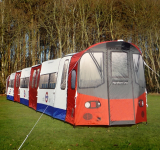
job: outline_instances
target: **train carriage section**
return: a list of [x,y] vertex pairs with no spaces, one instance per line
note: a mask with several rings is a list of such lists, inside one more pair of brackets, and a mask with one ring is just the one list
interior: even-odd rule
[[147,121],[146,112],[146,104],[145,81],[143,63],[141,52],[135,45],[122,41],[113,41],[109,42],[105,42],[96,44],[81,52],[77,54],[73,55],[70,63],[69,70],[70,73],[68,79],[68,89],[67,106],[67,110],[66,121],[72,124],[77,125],[125,125],[134,124]]
[[10,75],[9,75],[6,80],[6,89],[5,94],[7,95],[9,85]]
[[37,91],[39,84],[40,73],[41,69],[41,65],[40,64],[38,65],[32,66],[30,75],[29,86],[29,107],[30,107],[36,110],[37,108]]
[[55,95],[56,87],[58,72],[59,64],[61,59],[59,58],[60,59],[51,60],[43,62],[41,67],[40,78],[38,90],[37,107],[37,111],[43,112],[48,115],[51,116],[53,116],[54,106],[53,108],[55,101]]
[[14,88],[14,101],[21,103],[20,102],[20,88],[19,90],[20,84],[21,70],[19,71],[17,71],[15,75]]
[[20,84],[20,103],[25,105],[28,106],[29,106],[29,81],[30,75],[31,67],[27,68],[24,68],[21,73]]
[[12,73],[10,76],[9,80],[9,84],[7,92],[7,99],[13,101],[14,101],[14,83],[15,77],[15,73]]
[[53,117],[64,121],[66,116],[66,111],[67,107],[66,109],[67,103],[67,94],[68,74],[70,60],[72,56],[73,55],[68,55],[64,57],[63,57],[60,62],[59,67],[57,81],[55,93],[56,93],[55,96],[54,108]]

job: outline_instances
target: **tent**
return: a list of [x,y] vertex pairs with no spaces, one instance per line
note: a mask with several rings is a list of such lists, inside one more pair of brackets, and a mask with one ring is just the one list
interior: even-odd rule
[[66,116],[65,121],[75,125],[123,125],[134,124],[147,121],[146,106],[146,95],[145,91],[146,85],[145,86],[144,67],[143,60],[139,48],[132,44],[122,41],[112,41],[110,42],[104,42],[96,44],[83,51],[80,52],[72,56],[71,61],[69,67],[69,72],[71,72],[68,77],[68,81],[67,112]]
[[20,89],[19,87],[20,91],[20,103],[21,103],[27,106],[29,105],[29,81],[30,75],[31,67],[27,68],[22,69],[20,81]]
[[[140,49],[132,43],[128,43],[121,40],[117,41],[109,41],[98,43],[89,47],[87,49],[75,54],[70,54],[58,59],[46,61],[39,65],[23,69],[21,73],[20,92],[20,103],[24,104],[46,114],[74,125],[123,125],[136,124],[142,122],[147,122],[146,103],[146,88],[144,72],[144,64]],[[9,80],[12,81],[12,73]],[[38,80],[39,82],[39,86],[37,90]],[[8,93],[6,98],[10,97]],[[40,71],[40,78],[38,76]]]
[[[10,76],[9,80],[9,84],[7,92],[7,99],[13,101],[14,101],[14,83],[15,77],[15,73],[12,73]],[[8,81],[7,80],[7,82],[8,82]]]
[[21,70],[19,71],[17,71],[15,75],[14,86],[14,101],[19,102],[20,102],[20,95],[19,90],[20,84]]
[[37,91],[39,83],[39,79],[40,75],[41,66],[40,64],[38,65],[32,66],[30,75],[29,86],[29,107],[30,107],[36,110],[37,108]]

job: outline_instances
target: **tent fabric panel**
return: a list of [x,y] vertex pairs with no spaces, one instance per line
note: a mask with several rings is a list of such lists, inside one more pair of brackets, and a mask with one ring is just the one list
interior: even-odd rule
[[76,102],[75,117],[75,125],[109,125],[109,114],[108,105],[108,101],[107,99],[103,99],[98,97],[87,95],[82,94],[78,93],[77,96]]
[[[33,67],[32,66],[30,75],[30,79],[29,83],[30,81],[29,88],[29,107],[34,108],[32,109],[36,110],[37,104],[37,91],[39,83],[40,76],[41,66],[42,65],[38,65],[37,67],[37,65]],[[36,76],[37,78],[37,71],[39,68],[39,72],[37,82],[37,87],[35,87],[35,82],[32,88],[32,81],[34,70],[36,70]],[[36,78],[34,79],[36,80]]]
[[15,101],[14,100],[14,96],[8,95],[7,96],[7,100]]
[[[45,104],[37,103],[37,108],[36,111],[42,112],[43,113],[43,112],[46,114],[50,116],[53,116],[53,111],[54,111],[54,108],[52,106],[46,105]],[[44,110],[46,111],[44,112]],[[46,108],[47,108],[47,109]],[[46,110],[45,109],[46,109]]]
[[56,113],[59,113],[59,109],[63,110],[66,110],[67,108],[66,109],[67,105],[67,92],[68,84],[67,86],[68,81],[68,77],[69,65],[71,57],[72,56],[66,56],[68,57],[63,57],[60,62],[59,64],[59,68],[58,73],[57,82],[55,92],[55,99],[53,107],[58,108],[58,109],[54,110],[55,112],[54,111],[55,115],[57,110],[58,112]]
[[64,121],[66,116],[66,110],[61,109],[57,108],[54,107],[53,118],[54,118]]
[[133,100],[131,99],[110,99],[110,120],[113,121],[123,121],[134,120],[134,113],[133,104]]
[[[20,81],[21,72],[16,72],[15,78],[14,89],[14,101],[19,102],[20,102],[20,96],[19,93],[20,95],[19,91]],[[16,82],[17,79],[17,75],[19,76],[18,80],[19,78],[18,84],[19,82],[18,88],[16,85],[17,80]]]
[[25,105],[28,106],[29,106],[29,100],[22,98],[20,98],[20,103]]
[[[74,120],[75,106],[75,100],[76,88],[74,89],[71,88],[71,74],[72,70],[75,70],[76,72],[76,79],[77,77],[77,69],[79,60],[84,53],[91,48],[97,45],[99,45],[99,43],[97,44],[95,44],[91,46],[85,50],[82,51],[73,55],[70,62],[68,74],[68,87],[67,94],[68,92],[67,99],[67,112],[65,120],[66,121],[72,124],[74,124]],[[105,43],[107,42],[103,42],[101,43]],[[77,83],[77,80],[76,81]]]
[[135,111],[135,119],[136,123],[145,122],[147,122],[147,118],[146,105],[146,93],[145,92],[137,98],[134,99]]
[[[82,51],[72,56],[69,67],[68,76],[68,87],[67,94],[68,92],[67,99],[67,112],[66,116],[65,121],[70,123],[73,124],[74,124],[75,108],[75,99],[76,89],[78,87],[75,87],[75,89],[72,89],[71,86],[71,80],[72,70],[75,70],[76,72],[76,78],[77,78],[77,68],[79,59],[84,52],[85,51]],[[76,83],[77,83],[77,79],[76,79]]]

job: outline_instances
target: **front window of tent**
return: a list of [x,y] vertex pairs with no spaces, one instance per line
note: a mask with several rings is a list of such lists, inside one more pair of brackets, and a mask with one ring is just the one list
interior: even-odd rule
[[79,88],[90,88],[97,87],[104,83],[104,76],[103,78],[104,74],[103,57],[103,52],[95,52],[91,53],[85,53],[82,57],[80,61],[80,67],[79,71],[80,69],[78,84],[79,82]]
[[111,69],[112,77],[117,78],[128,78],[128,60],[127,53],[123,52],[111,52]]
[[136,84],[137,84],[141,87],[145,87],[145,82],[144,71],[143,60],[141,55],[137,54],[133,54],[133,63],[134,67],[135,79]]
[[57,73],[53,73],[51,74],[50,74],[49,87],[51,89],[55,89],[57,80]]
[[46,75],[41,75],[40,77],[39,88],[42,89],[47,89],[48,88],[49,74],[44,74]]

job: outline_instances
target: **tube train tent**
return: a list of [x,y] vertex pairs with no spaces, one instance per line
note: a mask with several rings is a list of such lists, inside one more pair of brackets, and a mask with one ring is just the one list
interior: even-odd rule
[[13,101],[14,101],[14,85],[15,73],[13,73],[10,75],[9,82],[9,86],[7,92],[7,99]]
[[[37,106],[36,110],[44,113],[53,117],[67,122],[74,125],[123,125],[134,124],[147,121],[146,104],[146,95],[145,91],[146,87],[145,83],[143,59],[142,60],[141,52],[138,47],[133,44],[122,41],[106,41],[93,45],[87,49],[78,53],[67,55],[62,58],[47,61],[42,63],[41,67],[39,84],[37,96]],[[20,94],[22,95],[20,101],[24,99],[24,95],[26,96],[27,91],[24,91],[23,83],[20,88]],[[27,72],[28,76],[24,75],[22,69],[21,78],[21,83],[25,77],[29,78],[29,71]],[[31,74],[30,84],[31,86],[33,81],[35,76],[34,71]],[[29,96],[29,103],[34,103],[31,101]],[[28,104],[28,99],[24,102]],[[36,98],[35,103],[36,105]]]
[[29,106],[29,79],[30,75],[31,67],[23,69],[22,69],[20,81],[20,89],[19,87],[20,91],[20,103],[25,104],[23,105]]
[[36,66],[32,66],[30,75],[29,86],[29,107],[30,107],[36,110],[37,108],[37,90],[38,88],[40,75],[41,65],[34,65]]
[[20,102],[20,95],[19,90],[20,84],[21,70],[19,71],[17,71],[15,75],[14,86],[14,101],[21,103]]

